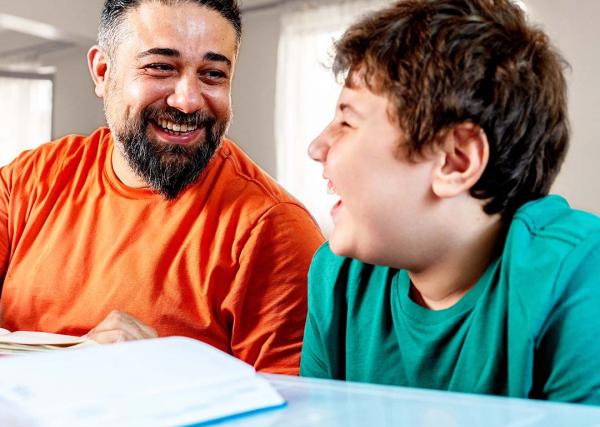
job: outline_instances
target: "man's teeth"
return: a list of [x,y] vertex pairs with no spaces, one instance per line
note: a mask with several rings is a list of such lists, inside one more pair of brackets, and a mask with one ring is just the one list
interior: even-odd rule
[[196,130],[198,126],[195,123],[194,125],[190,124],[179,124],[162,119],[157,122],[164,129],[169,130],[175,132],[190,132]]

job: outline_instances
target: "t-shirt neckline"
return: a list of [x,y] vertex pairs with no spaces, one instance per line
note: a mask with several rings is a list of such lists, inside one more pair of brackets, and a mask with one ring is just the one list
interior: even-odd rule
[[397,299],[402,313],[414,321],[424,324],[435,324],[460,315],[470,310],[474,307],[482,293],[489,287],[498,274],[500,262],[500,256],[493,260],[473,287],[456,303],[447,309],[437,310],[429,309],[418,304],[411,299],[409,294],[410,290],[410,278],[407,270],[401,270],[396,274],[394,286],[395,286]]
[[154,190],[150,188],[137,188],[129,187],[120,180],[114,171],[112,163],[112,157],[116,144],[113,135],[109,134],[107,151],[103,169],[103,174],[109,185],[118,193],[126,198],[135,199],[145,198],[149,199],[156,198],[162,198],[162,196]]

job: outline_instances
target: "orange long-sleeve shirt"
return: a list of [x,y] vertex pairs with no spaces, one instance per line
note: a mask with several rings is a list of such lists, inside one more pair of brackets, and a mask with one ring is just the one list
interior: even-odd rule
[[112,170],[111,155],[114,145],[110,131],[101,128],[88,137],[70,136],[25,153],[9,165],[0,169],[0,240],[1,326],[13,330],[35,330],[80,335],[95,327],[113,308],[128,312],[156,329],[160,336],[179,335],[197,338],[234,355],[262,370],[279,373],[297,374],[306,312],[306,275],[310,260],[323,238],[307,211],[261,170],[231,141],[224,142],[199,180],[172,202],[148,189],[132,189],[120,182]]

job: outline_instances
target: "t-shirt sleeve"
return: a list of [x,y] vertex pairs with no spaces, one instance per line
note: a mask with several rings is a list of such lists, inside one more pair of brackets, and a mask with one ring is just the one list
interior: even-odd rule
[[336,359],[340,353],[342,359],[344,348],[339,348],[339,335],[342,329],[338,323],[339,312],[344,310],[344,301],[339,299],[342,297],[341,292],[336,292],[336,282],[345,289],[344,277],[339,277],[340,269],[344,258],[335,256],[331,251],[328,244],[324,244],[316,253],[311,264],[308,277],[308,313],[305,328],[300,367],[300,376],[331,379],[343,379],[343,374],[339,372],[344,362]]
[[[557,401],[600,404],[600,239],[595,239],[597,243],[583,256],[575,257],[581,260],[574,269],[567,286],[557,297],[555,306],[538,341],[534,363],[534,375],[538,377],[537,383],[541,385],[536,397]],[[564,268],[568,268],[568,259]]]
[[8,216],[9,208],[10,186],[10,182],[9,167],[2,167],[0,170],[0,292],[4,281],[8,260],[10,245],[8,229]]
[[326,358],[326,351],[319,329],[319,322],[313,313],[309,310],[305,327],[304,337],[304,341],[302,349],[300,369],[300,375],[304,377],[324,378],[329,379],[332,377],[328,364],[325,362]]
[[251,231],[239,257],[239,267],[228,303],[232,314],[231,337],[231,349],[235,356],[253,365],[258,370],[281,374],[298,375],[299,363],[306,313],[306,288],[308,267],[314,253],[324,239],[315,222],[303,208],[291,203],[279,203],[263,214]]

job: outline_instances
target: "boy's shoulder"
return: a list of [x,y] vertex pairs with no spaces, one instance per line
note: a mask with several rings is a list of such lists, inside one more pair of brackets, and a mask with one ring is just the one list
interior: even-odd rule
[[600,217],[592,213],[571,208],[565,199],[557,195],[550,195],[523,205],[516,213],[511,224],[509,235],[516,234],[533,239],[537,239],[549,244],[556,242],[561,242],[568,246],[575,246],[587,241],[600,239]]
[[573,295],[592,291],[596,293],[600,291],[600,287],[595,285],[600,275],[600,218],[594,214],[574,209],[561,196],[549,196],[528,203],[519,209],[513,218],[507,236],[502,257],[502,274],[510,286],[511,294],[526,302],[538,301],[540,307],[551,307],[558,301],[565,299],[567,295]]
[[563,271],[569,267],[577,267],[590,253],[594,253],[600,250],[600,217],[591,213],[571,208],[565,199],[559,196],[552,195],[526,204],[519,209],[514,216],[507,235],[503,257],[505,261],[510,260],[513,265],[522,266],[530,270],[543,269],[547,266],[553,266],[552,270],[559,269]]

